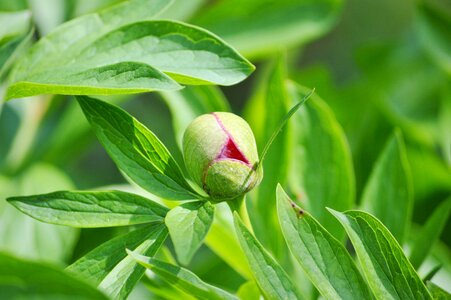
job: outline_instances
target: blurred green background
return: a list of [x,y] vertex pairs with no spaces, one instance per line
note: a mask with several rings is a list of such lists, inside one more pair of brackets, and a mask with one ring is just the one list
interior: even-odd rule
[[[289,76],[303,86],[315,88],[317,93],[331,108],[344,130],[351,148],[356,178],[356,200],[360,197],[373,165],[394,128],[400,128],[406,141],[408,158],[413,178],[415,203],[413,222],[410,234],[412,238],[434,209],[451,194],[451,0],[413,1],[370,0],[272,1],[228,1],[178,0],[160,17],[181,20],[204,27],[227,41],[258,67],[246,81],[234,86],[221,88],[233,111],[250,119],[255,118],[247,107],[268,64],[275,57],[285,52]],[[67,189],[94,189],[111,186],[134,189],[124,179],[95,137],[73,99],[65,96],[41,96],[36,99],[18,99],[2,104],[0,119],[0,250],[20,256],[65,266],[102,242],[120,233],[122,229],[73,229],[40,223],[20,213],[5,203],[5,197]],[[0,11],[31,11],[21,16],[23,26],[16,26],[20,36],[28,30],[28,17],[35,28],[34,39],[44,36],[64,21],[120,1],[102,0],[12,0],[1,0]],[[153,93],[134,96],[118,96],[108,100],[120,105],[151,129],[165,143],[176,158],[182,159],[175,139],[170,110],[161,95]],[[199,276],[214,284],[234,291],[244,280],[204,245],[190,266]],[[436,279],[451,292],[451,222],[447,221],[442,237],[419,272],[424,274],[437,264],[443,265]],[[132,297],[138,298],[148,292],[140,286]],[[1,88],[5,92],[5,80]]]

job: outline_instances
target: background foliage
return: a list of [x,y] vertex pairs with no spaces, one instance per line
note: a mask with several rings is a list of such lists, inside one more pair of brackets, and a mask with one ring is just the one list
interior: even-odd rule
[[[169,271],[167,263],[175,264],[174,255],[180,245],[167,241],[156,257],[149,259],[133,254],[138,261],[151,269],[129,295],[129,299],[190,297],[185,293],[194,291],[206,298],[229,298],[234,293],[244,299],[255,299],[260,293],[240,246],[255,254],[265,247],[270,256],[261,255],[281,278],[290,277],[297,287],[285,286],[295,295],[301,294],[308,298],[342,295],[343,289],[314,282],[316,289],[307,279],[314,262],[295,262],[302,259],[290,254],[309,250],[290,228],[295,227],[301,232],[325,230],[323,243],[332,243],[340,254],[347,251],[330,241],[344,242],[346,230],[354,246],[358,261],[364,267],[370,260],[362,249],[389,235],[383,231],[372,240],[359,240],[355,230],[370,230],[371,224],[378,224],[371,216],[342,211],[358,208],[375,215],[393,234],[422,278],[438,269],[427,286],[438,294],[441,288],[451,292],[451,224],[449,220],[451,187],[451,8],[447,1],[360,1],[356,0],[210,1],[152,1],[153,7],[145,6],[147,1],[134,1],[147,8],[122,12],[125,19],[102,17],[103,26],[97,27],[91,14],[121,1],[109,0],[43,0],[15,1],[3,0],[0,4],[0,91],[4,99],[19,98],[0,104],[0,271],[15,270],[0,276],[0,296],[14,292],[9,275],[28,273],[29,292],[50,291],[59,297],[76,292],[87,298],[104,298],[84,282],[92,272],[78,278],[61,270],[68,266],[79,271],[96,259],[96,253],[74,265],[75,261],[102,243],[121,261],[127,255],[116,244],[137,246],[137,234],[118,223],[106,228],[74,228],[38,222],[5,202],[6,197],[48,193],[58,190],[119,190],[148,196],[171,208],[177,204],[148,193],[125,179],[100,144],[78,104],[72,96],[39,94],[102,94],[106,84],[112,96],[95,96],[121,107],[150,129],[163,141],[183,170],[180,148],[184,128],[197,115],[212,111],[232,111],[245,117],[254,131],[260,151],[288,109],[315,87],[316,93],[295,115],[273,144],[264,165],[265,176],[261,186],[250,193],[247,204],[257,241],[243,246],[243,241],[251,240],[245,226],[236,240],[233,230],[233,219],[225,206],[217,205],[213,222],[200,250],[177,258],[187,269]],[[200,66],[211,57],[196,49],[196,43],[182,36],[203,38],[208,33],[196,27],[159,23],[159,32],[152,29],[154,19],[183,21],[207,29],[224,40],[207,45],[211,55],[226,50],[228,59],[192,71],[193,66]],[[109,40],[96,40],[109,31],[136,39],[136,47],[127,50],[128,56],[120,52],[110,52],[107,60],[101,53],[114,45],[114,33]],[[276,200],[277,183],[309,214],[300,223],[291,218],[281,199]],[[161,43],[147,54],[147,42],[133,26],[119,27],[139,20]],[[119,297],[129,293],[132,287],[114,290],[112,273],[98,275],[102,289]],[[139,231],[156,241],[168,235],[164,226],[137,225]],[[145,74],[155,74],[155,80],[135,82],[120,76],[103,81],[102,73],[131,71],[137,81]],[[184,46],[175,50],[191,50],[191,54],[174,59],[164,53],[174,37]],[[61,286],[60,290],[39,283],[33,272],[38,269]],[[100,55],[86,51],[78,56],[64,48],[70,43],[78,50],[93,44]],[[57,34],[72,27],[86,30],[68,41]],[[192,213],[189,207],[180,207],[169,215],[175,221]],[[164,218],[165,209],[134,199],[142,209],[158,212]],[[355,273],[356,287],[364,280],[356,270],[353,259],[343,254],[349,262],[345,267]],[[389,295],[394,290],[414,294],[423,287],[410,291],[394,286],[375,295]],[[390,270],[410,277],[414,269],[401,268]],[[98,272],[114,271],[115,263],[99,266]],[[348,292],[355,296],[366,293],[366,285]],[[25,60],[23,54],[39,39],[40,43]],[[78,82],[77,93],[63,85]],[[208,69],[218,67],[225,68],[222,73],[212,74]],[[173,279],[182,271],[188,283]],[[79,99],[84,111],[89,110],[89,101]],[[276,290],[264,295],[270,298],[287,290]],[[393,260],[399,261],[400,249],[395,247]],[[93,79],[100,85],[83,90]],[[149,222],[145,216],[132,224]],[[80,16],[85,16],[62,26],[58,25]],[[152,246],[146,245],[147,256],[151,256]],[[243,56],[255,65],[256,71],[245,61]],[[288,197],[280,188],[278,198]],[[136,270],[120,270],[134,275]],[[163,50],[156,61],[151,58]],[[279,219],[292,220],[282,225]],[[94,220],[91,227],[102,226]],[[325,250],[320,257],[332,255]]]

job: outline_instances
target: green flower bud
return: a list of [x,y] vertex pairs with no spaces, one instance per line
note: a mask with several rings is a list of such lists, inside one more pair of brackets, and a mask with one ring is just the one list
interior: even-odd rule
[[231,113],[221,112],[217,112],[200,116],[191,123],[186,130],[183,139],[183,152],[187,169],[194,181],[201,186],[214,201],[224,201],[233,199],[243,195],[249,191],[261,181],[262,175],[261,167],[256,171],[258,159],[258,154],[255,139],[249,126],[245,120]]

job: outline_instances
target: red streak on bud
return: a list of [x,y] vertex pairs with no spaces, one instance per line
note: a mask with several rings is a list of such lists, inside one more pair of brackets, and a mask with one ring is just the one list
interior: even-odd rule
[[221,129],[225,132],[228,138],[221,151],[215,159],[214,161],[216,161],[226,159],[234,159],[242,162],[247,165],[251,165],[250,164],[248,160],[245,156],[239,149],[234,140],[233,137],[225,127],[219,117],[214,113],[212,113]]
[[247,159],[241,152],[237,147],[234,142],[233,139],[229,138],[227,142],[223,147],[220,153],[216,158],[216,160],[227,159],[227,158],[231,159],[235,159],[244,162],[245,164],[249,164],[248,160]]

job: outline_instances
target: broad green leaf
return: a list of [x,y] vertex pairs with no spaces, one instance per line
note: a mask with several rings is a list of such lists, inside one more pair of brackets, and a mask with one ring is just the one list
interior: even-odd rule
[[265,55],[308,42],[322,35],[329,30],[334,23],[339,13],[342,1],[330,0],[313,1],[307,0],[281,0],[277,1],[265,0],[249,0],[245,1],[235,0],[217,1],[192,19],[198,24],[208,29],[222,37],[246,55],[257,56]]
[[231,267],[244,278],[248,279],[252,278],[252,275],[243,252],[242,252],[234,231],[233,221],[230,217],[230,209],[223,203],[215,204],[215,216],[210,230],[205,239],[205,242],[208,247]]
[[362,208],[371,213],[381,221],[390,231],[401,244],[406,236],[412,216],[413,195],[413,189],[411,176],[405,148],[402,136],[400,131],[395,131],[394,135],[390,138],[382,153],[377,161],[363,192],[362,199]]
[[118,4],[96,13],[82,16],[65,23],[60,26],[52,32],[41,39],[31,48],[29,52],[19,63],[15,69],[15,78],[25,77],[32,69],[38,70],[42,70],[51,65],[57,66],[63,60],[71,59],[74,55],[99,38],[109,32],[125,25],[144,20],[151,20],[170,4],[171,0],[129,0]]
[[369,291],[365,282],[345,247],[336,239],[317,221],[306,211],[295,204],[288,196],[280,185],[277,187],[277,208],[280,225],[286,241],[293,255],[325,299],[363,299],[369,297]]
[[77,227],[104,227],[121,226],[162,221],[168,210],[164,207],[146,198],[133,194],[120,191],[61,191],[48,194],[9,198],[8,202],[24,213],[38,220],[48,223]]
[[65,269],[78,277],[91,282],[97,286],[113,299],[123,299],[128,295],[144,273],[144,269],[136,264],[136,262],[126,255],[126,248],[135,249],[136,252],[147,255],[153,256],[158,250],[164,242],[167,236],[167,230],[163,224],[157,224],[146,226],[124,235],[115,238],[99,246]]
[[58,169],[50,165],[41,163],[30,166],[29,169],[11,179],[0,182],[0,201],[5,204],[0,206],[0,252],[10,253],[18,257],[22,257],[35,260],[59,263],[65,263],[69,260],[73,253],[73,248],[78,239],[79,229],[43,223],[32,218],[22,213],[12,206],[6,203],[5,198],[14,195],[23,195],[37,193],[45,193],[58,188],[72,189],[73,185],[69,178]]
[[187,265],[201,245],[212,224],[214,215],[214,206],[207,201],[203,202],[197,201],[195,202],[185,203],[170,210],[165,219],[165,223],[169,231],[178,259],[183,265]]
[[427,286],[434,300],[447,300],[451,299],[451,294],[437,285],[431,282],[427,282]]
[[432,298],[425,286],[405,255],[401,247],[394,237],[382,223],[370,214],[360,211],[349,211],[342,213],[329,209],[332,214],[337,218],[345,229],[353,245],[364,274],[371,289],[377,299],[432,299]]
[[189,86],[179,91],[167,92],[161,92],[162,97],[168,106],[171,112],[173,125],[177,141],[180,147],[181,147],[184,132],[188,125],[198,116],[207,113],[223,111],[230,111],[229,104],[219,88],[214,86]]
[[86,97],[76,97],[86,117],[90,123],[97,137],[116,164],[128,177],[143,188],[158,196],[174,200],[195,199],[195,194],[185,179],[178,165],[162,142],[148,129],[125,111],[115,106],[102,101]]
[[451,26],[451,6],[444,1],[435,1],[436,8],[430,0],[429,2],[420,2],[420,6],[417,13],[415,21],[415,27],[421,43],[422,45],[439,67],[443,69],[449,75],[451,75],[451,33],[449,29]]
[[[317,221],[324,226],[332,235],[340,240],[344,235],[336,220],[326,212],[325,207],[330,207],[341,210],[346,210],[353,206],[355,195],[355,182],[351,154],[344,132],[329,107],[316,93],[306,103],[303,108],[294,115],[291,122],[293,130],[293,149],[290,173],[288,178],[291,189]],[[294,84],[289,84],[290,95],[295,103],[311,90]]]
[[166,75],[179,82],[187,84],[211,84],[232,85],[245,79],[255,69],[252,65],[231,48],[215,36],[202,29],[185,24],[171,21],[143,21],[121,27],[108,33],[71,55],[71,49],[63,56],[55,58],[44,66],[31,66],[21,75],[16,73],[15,83],[9,87],[7,98],[22,97],[45,93],[72,94],[102,94],[133,93],[156,90],[173,90],[181,87]]
[[174,265],[149,257],[142,256],[133,251],[127,251],[129,255],[141,265],[149,269],[172,285],[173,285],[185,292],[199,299],[203,299],[207,300],[214,299],[238,299],[227,292],[204,282],[192,272],[179,266]]
[[418,269],[426,258],[435,242],[438,240],[448,220],[451,210],[451,198],[449,198],[442,202],[434,211],[418,234],[414,243],[412,246],[412,250],[409,258],[414,268]]
[[109,65],[103,65],[98,67],[66,66],[57,69],[30,74],[28,77],[9,86],[6,97],[8,99],[26,97],[41,94],[85,95],[89,94],[96,95],[128,94],[139,93],[162,89],[175,90],[181,87],[168,77],[152,67],[142,63],[130,62],[119,62]]
[[263,247],[255,238],[242,222],[237,213],[234,213],[234,222],[239,242],[244,252],[250,266],[253,275],[257,283],[265,298],[272,299],[303,299],[296,287],[287,274],[277,262]]
[[22,260],[2,253],[0,253],[0,298],[3,299],[63,299],[109,299],[95,288],[76,278],[54,267],[26,260]]
[[[31,74],[32,69],[41,72],[52,64],[64,66],[62,59],[70,57],[106,33],[122,26],[142,20],[150,20],[169,5],[170,0],[131,0],[115,5],[100,12],[83,16],[61,25],[55,30],[41,39],[30,50],[16,65],[12,73],[11,83],[17,83],[12,89],[8,90],[6,99],[36,93],[52,93],[51,87],[44,82],[38,83],[34,82],[22,83],[17,82]],[[170,82],[173,87],[173,82],[159,72],[150,67],[135,63],[130,65],[125,64],[115,64],[117,68],[112,69],[107,66],[100,68],[94,68],[79,70],[71,74],[63,73],[62,78],[56,78],[49,72],[45,75],[62,82],[78,78],[78,95],[83,89],[86,93],[90,90],[99,93],[103,91],[96,86],[96,80],[100,80],[111,85],[119,78],[111,76],[122,74],[117,83],[124,84],[126,81],[124,75],[136,75],[140,82],[143,78],[139,79],[139,74],[157,74],[159,79],[165,82]],[[69,94],[77,85],[77,81],[69,82],[72,86],[66,86],[66,90],[59,85],[52,87],[63,93]],[[155,85],[154,81],[149,78],[144,78],[145,83]],[[124,70],[127,65],[129,73],[119,72]],[[88,83],[89,78],[91,86],[79,86]],[[109,81],[104,77],[112,77]],[[128,89],[132,91],[130,82]],[[101,70],[105,71],[102,78]],[[113,89],[111,93],[118,92]]]

